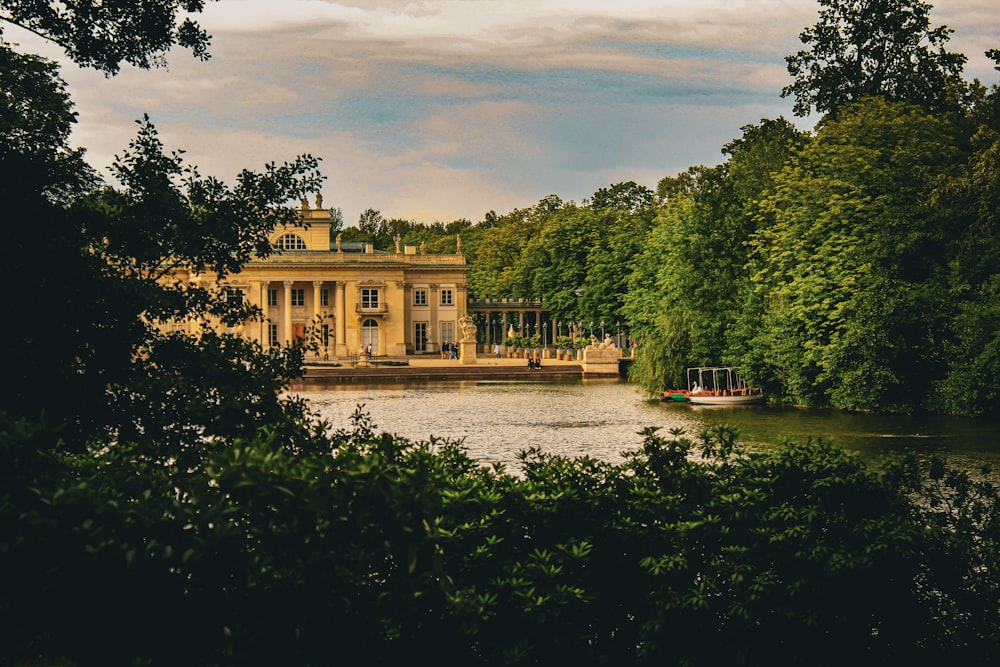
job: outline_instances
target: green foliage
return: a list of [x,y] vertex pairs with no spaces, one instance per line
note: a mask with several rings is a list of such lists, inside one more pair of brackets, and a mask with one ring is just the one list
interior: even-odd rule
[[871,96],[880,96],[887,100],[917,103],[935,109],[955,108],[965,87],[961,75],[966,56],[946,51],[945,47],[953,31],[945,26],[931,29],[929,17],[931,4],[917,0],[819,0],[821,8],[818,22],[801,33],[800,40],[808,47],[786,58],[789,73],[795,81],[783,89],[782,96],[795,96],[794,112],[804,117],[814,108],[821,113],[838,113],[841,106]]
[[731,159],[719,167],[691,170],[678,178],[685,186],[667,199],[635,259],[623,310],[634,336],[640,340],[635,363],[630,367],[630,376],[651,396],[658,396],[667,386],[682,386],[685,366],[713,364],[745,354],[745,342],[732,334],[739,320],[747,282],[746,264],[749,260],[747,242],[754,230],[753,209],[769,187],[775,174],[801,139],[800,133],[783,118],[743,127],[743,136],[724,147]]
[[516,267],[528,243],[540,230],[543,217],[547,212],[557,208],[554,201],[543,200],[534,209],[517,209],[494,220],[490,226],[484,229],[476,247],[473,266],[468,279],[470,293],[478,297],[515,296],[523,295],[517,284],[518,278]]
[[3,0],[0,4],[0,20],[22,27],[58,45],[75,63],[102,71],[109,75],[117,74],[122,61],[143,69],[166,65],[166,53],[175,45],[190,49],[201,61],[208,58],[209,35],[186,14],[200,13],[204,9],[205,0],[159,0],[143,2],[103,2],[99,0],[79,0],[71,3],[41,2],[33,0]]
[[577,312],[578,300],[576,293],[585,283],[587,276],[587,260],[592,248],[601,241],[601,217],[590,210],[572,205],[568,205],[542,218],[539,231],[525,246],[512,273],[515,295],[540,297],[553,312],[556,319],[571,319],[582,316]]
[[357,226],[358,230],[364,234],[373,237],[386,230],[385,220],[380,211],[370,208],[368,208],[360,214]]
[[978,415],[994,415],[998,413],[997,403],[1000,393],[996,380],[1000,371],[1000,274],[995,274],[976,289],[975,293],[963,301],[957,314],[950,324],[950,337],[944,348],[950,360],[947,374],[936,383],[940,407],[951,413]]
[[591,206],[580,206],[552,197],[545,198],[534,207],[491,218],[489,226],[476,226],[471,256],[470,291],[480,296],[509,296],[541,299],[556,320],[563,322],[604,320],[609,325],[620,319],[632,258],[639,248],[655,214],[650,190],[629,181],[596,192]]
[[[693,440],[646,430],[643,445],[618,464],[523,451],[518,474],[476,466],[456,442],[437,440],[415,443],[378,432],[360,408],[350,429],[295,429],[305,437],[290,448],[285,434],[266,426],[245,437],[207,438],[181,461],[161,455],[180,451],[165,442],[154,450],[125,441],[78,455],[49,457],[41,466],[24,453],[43,449],[52,432],[7,419],[0,422],[0,445],[5,461],[0,488],[0,619],[9,633],[0,650],[2,664],[146,665],[386,664],[417,655],[435,655],[442,664],[613,664],[868,665],[953,658],[967,665],[988,665],[997,659],[998,581],[993,574],[1000,515],[996,486],[933,462],[903,460],[879,470],[824,442],[791,443],[760,453],[745,453],[729,428]],[[93,641],[114,629],[114,641]]]
[[187,320],[242,321],[258,313],[232,300],[210,279],[196,287],[164,280],[171,270],[188,270],[223,277],[238,271],[249,256],[271,252],[267,237],[277,223],[298,222],[296,212],[285,203],[315,189],[320,181],[316,160],[306,155],[287,165],[266,165],[263,173],[241,172],[233,188],[183,165],[179,153],[166,154],[150,121],[140,121],[138,136],[112,167],[120,187],[104,187],[82,161],[82,152],[67,146],[73,111],[55,67],[33,56],[24,56],[0,46],[0,80],[19,96],[1,96],[0,190],[9,214],[4,220],[9,269],[21,275],[36,274],[39,256],[55,269],[44,272],[7,311],[27,328],[9,328],[0,342],[0,360],[12,389],[4,408],[10,418],[42,423],[61,434],[51,445],[81,452],[90,441],[163,431],[163,437],[196,438],[217,428],[241,430],[284,410],[276,391],[299,372],[297,355],[281,350],[268,355],[233,337],[163,335],[158,325]]
[[524,347],[526,338],[522,336],[515,335],[506,337],[504,343],[508,347],[515,348]]
[[945,116],[929,114],[915,106],[871,98],[842,108],[838,119],[825,122],[814,139],[797,152],[791,164],[776,176],[774,190],[761,204],[763,223],[752,241],[757,269],[751,282],[764,309],[756,355],[770,366],[753,373],[782,387],[791,401],[806,404],[829,404],[850,409],[912,409],[918,406],[937,371],[928,363],[933,353],[929,343],[940,338],[944,309],[940,287],[947,258],[948,229],[938,212],[926,206],[925,197],[933,182],[950,168],[957,154],[954,127]]
[[[953,319],[948,323],[944,346],[948,371],[936,387],[941,404],[947,411],[970,414],[996,414],[997,383],[993,380],[1000,371],[998,352],[1000,341],[1000,322],[997,318],[997,291],[1000,281],[1000,134],[984,125],[972,138],[972,154],[956,173],[939,184],[931,196],[932,204],[945,210],[957,232],[949,263],[949,298],[957,305]],[[991,96],[1000,101],[1000,94],[995,88]]]
[[[876,469],[825,442],[786,443],[768,451],[744,452],[729,428],[691,439],[647,429],[642,447],[617,464],[524,451],[516,471],[478,467],[455,441],[411,442],[379,432],[360,408],[350,429],[332,430],[284,391],[302,361],[296,349],[263,353],[256,344],[205,328],[196,336],[162,332],[161,323],[259,317],[210,280],[196,288],[164,281],[172,269],[231,276],[252,254],[266,254],[273,225],[297,221],[293,203],[321,182],[313,157],[240,174],[234,187],[200,175],[163,147],[149,120],[114,165],[118,187],[102,186],[68,142],[73,110],[54,65],[0,46],[0,167],[7,266],[12,275],[37,277],[10,305],[0,356],[10,394],[0,411],[0,664],[125,665],[389,664],[429,657],[442,664],[880,665],[910,662],[992,665],[1000,658],[1000,580],[997,576],[1000,501],[990,479],[911,457]],[[968,120],[875,99],[842,107],[807,141],[783,121],[763,121],[725,148],[727,163],[662,181],[655,221],[642,188],[611,186],[590,209],[549,196],[530,209],[490,216],[476,231],[465,220],[421,230],[382,220],[394,234],[431,234],[443,253],[461,232],[477,257],[476,291],[551,298],[575,290],[558,312],[587,320],[624,299],[631,326],[642,342],[635,367],[646,386],[658,389],[689,361],[742,358],[788,396],[849,406],[916,406],[918,379],[935,378],[953,406],[966,395],[976,410],[994,403],[997,360],[996,139],[990,129],[995,90]],[[201,10],[195,2],[54,4],[5,2],[0,8],[65,46],[73,57],[113,72],[122,60],[148,67],[168,44],[205,45],[193,28],[175,28],[175,9]],[[987,127],[966,147],[960,132],[978,117]],[[85,41],[88,11],[101,29]],[[39,256],[57,270],[37,272]]]
[[590,206],[594,211],[605,210],[613,210],[632,213],[637,213],[642,210],[650,207],[653,203],[653,192],[648,188],[637,184],[633,181],[614,184],[608,188],[601,188],[595,192],[591,199]]

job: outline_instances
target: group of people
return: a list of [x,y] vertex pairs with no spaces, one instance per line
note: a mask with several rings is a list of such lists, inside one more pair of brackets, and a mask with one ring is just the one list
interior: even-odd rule
[[442,359],[459,359],[459,347],[457,343],[453,342],[444,341],[441,347],[441,351]]
[[542,368],[540,359],[536,356],[534,357],[528,356],[528,367],[531,369],[538,369]]

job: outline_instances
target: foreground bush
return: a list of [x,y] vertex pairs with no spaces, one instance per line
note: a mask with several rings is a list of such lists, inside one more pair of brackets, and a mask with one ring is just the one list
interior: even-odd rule
[[51,433],[10,422],[3,425],[4,482],[0,507],[0,622],[4,628],[0,664],[121,665],[300,665],[379,664],[424,658],[439,664],[488,665],[557,664],[796,665],[918,663],[947,658],[949,664],[994,664],[998,657],[997,488],[934,461],[905,460],[872,469],[855,456],[825,443],[786,444],[766,453],[743,453],[725,428],[693,440],[648,430],[641,451],[629,452],[621,465],[525,452],[517,473],[479,467],[452,441],[413,443],[379,432],[359,412],[351,429],[326,434],[318,426],[290,448],[271,430],[242,441],[204,443],[195,456],[155,458],[126,443],[73,456],[49,453]]

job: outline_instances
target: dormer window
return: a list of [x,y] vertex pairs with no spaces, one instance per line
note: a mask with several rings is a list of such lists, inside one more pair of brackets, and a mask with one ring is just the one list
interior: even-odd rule
[[293,233],[289,233],[283,235],[276,240],[275,247],[279,250],[306,250],[307,248],[305,241],[301,236]]

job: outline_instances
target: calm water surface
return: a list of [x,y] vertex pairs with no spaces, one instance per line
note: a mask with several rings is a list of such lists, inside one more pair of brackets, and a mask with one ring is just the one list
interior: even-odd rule
[[621,462],[621,451],[640,447],[643,427],[659,426],[664,434],[676,427],[693,436],[707,428],[727,424],[739,428],[742,442],[753,447],[769,447],[786,437],[804,442],[808,437],[824,437],[843,447],[861,452],[866,458],[906,451],[946,453],[953,462],[974,466],[987,461],[1000,469],[1000,422],[921,415],[909,417],[853,415],[835,411],[772,408],[765,406],[733,407],[704,407],[645,400],[633,385],[612,381],[555,383],[478,381],[412,385],[342,386],[325,388],[303,385],[294,387],[295,392],[307,399],[315,411],[337,428],[348,428],[351,415],[360,404],[380,430],[415,440],[426,440],[433,436],[461,439],[470,456],[484,464],[497,462],[514,467],[517,452],[532,446],[566,456],[586,455],[613,462]]

